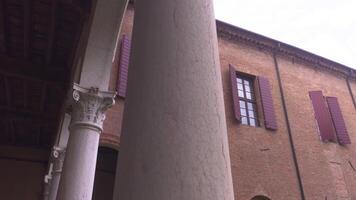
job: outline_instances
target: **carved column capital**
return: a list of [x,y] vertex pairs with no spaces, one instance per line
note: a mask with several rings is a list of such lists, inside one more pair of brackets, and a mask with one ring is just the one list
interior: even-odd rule
[[105,111],[112,106],[115,102],[114,97],[115,99],[116,92],[99,91],[98,88],[86,88],[82,87],[75,83],[73,87],[72,100],[72,117],[71,121],[70,128],[77,126],[88,126],[94,128],[99,129],[100,133],[102,132],[103,121],[105,120]]

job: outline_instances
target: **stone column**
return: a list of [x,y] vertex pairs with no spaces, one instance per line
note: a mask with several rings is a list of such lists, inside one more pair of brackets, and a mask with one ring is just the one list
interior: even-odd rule
[[114,99],[115,93],[109,92],[104,92],[100,91],[96,88],[84,88],[75,84],[73,92],[72,115],[71,122],[69,128],[70,132],[62,174],[59,186],[57,200],[90,200],[92,197],[98,147],[99,143],[99,136],[102,131],[102,127],[105,116],[105,112],[110,106],[114,104]]
[[64,149],[57,146],[54,146],[52,152],[51,151],[52,163],[52,176],[49,188],[49,191],[48,200],[56,200],[58,188],[62,170],[65,155],[65,151]]
[[70,119],[71,119],[70,115],[66,113],[64,113],[61,121],[55,144],[52,149],[51,154],[49,160],[49,167],[48,172],[49,173],[45,175],[44,183],[45,181],[44,190],[44,196],[43,200],[56,200],[56,197],[58,189],[61,174],[65,153],[65,148],[66,148],[69,135],[69,132],[68,127],[70,123]]
[[125,107],[118,165],[118,172],[116,188],[114,199],[119,200],[234,200],[223,98],[222,84],[218,53],[215,20],[213,12],[213,4],[211,0],[136,0],[135,5],[135,18],[133,34],[133,45],[128,82],[128,92],[125,101]]

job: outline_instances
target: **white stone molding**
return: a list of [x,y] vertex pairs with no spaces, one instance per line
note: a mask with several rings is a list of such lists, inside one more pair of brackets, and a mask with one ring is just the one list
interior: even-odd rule
[[45,175],[44,180],[44,193],[43,191],[44,196],[44,200],[50,199],[49,198],[49,196],[51,191],[51,187],[53,187],[53,179],[56,179],[55,174],[60,174],[62,170],[65,154],[65,149],[61,148],[57,146],[53,146],[51,153],[49,166],[48,173]]
[[51,156],[53,160],[53,164],[52,173],[61,173],[63,165],[65,154],[65,149],[61,148],[57,146],[54,146],[51,153]]
[[71,122],[69,127],[70,129],[76,126],[85,126],[98,129],[101,134],[103,126],[103,122],[105,119],[105,111],[109,108],[115,103],[114,99],[116,95],[116,92],[99,91],[99,89],[94,87],[88,88],[84,88],[77,84],[74,84],[73,89],[71,107],[72,105],[72,117]]

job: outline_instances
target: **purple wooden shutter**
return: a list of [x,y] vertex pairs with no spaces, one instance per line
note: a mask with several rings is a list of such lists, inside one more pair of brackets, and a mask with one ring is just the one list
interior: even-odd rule
[[346,127],[344,120],[338,101],[336,97],[326,97],[326,100],[329,107],[329,109],[334,126],[336,133],[337,138],[340,144],[344,145],[345,144],[351,144],[351,143]]
[[323,95],[321,91],[311,91],[310,90],[309,95],[311,99],[315,115],[316,120],[318,124],[320,136],[322,141],[326,141],[330,140],[333,141],[335,140],[334,133],[334,129],[332,123],[330,114],[326,105],[325,102]]
[[125,98],[126,96],[127,79],[128,75],[128,71],[130,55],[131,41],[126,35],[123,35],[123,37],[121,43],[121,50],[119,60],[119,74],[117,84],[117,88],[118,96]]
[[269,80],[267,78],[260,76],[259,75],[258,79],[260,94],[261,98],[262,106],[263,111],[265,128],[268,129],[273,130],[277,130],[277,124],[276,120],[274,107],[273,102]]
[[233,105],[235,118],[239,121],[241,120],[240,109],[238,93],[237,85],[236,72],[235,68],[230,64],[229,67],[230,77],[232,93]]

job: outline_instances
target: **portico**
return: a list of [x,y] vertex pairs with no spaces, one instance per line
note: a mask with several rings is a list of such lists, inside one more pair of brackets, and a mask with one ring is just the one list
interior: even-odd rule
[[[189,1],[161,0],[135,2],[136,11],[127,98],[119,103],[125,102],[125,109],[121,133],[118,164],[113,199],[177,199],[224,199],[233,200],[233,193],[220,70],[218,54],[215,22],[212,1],[208,0]],[[43,198],[52,200],[57,199],[63,200],[74,199],[88,200],[92,198],[98,150],[100,145],[109,146],[100,142],[100,137],[106,134],[104,124],[106,112],[115,103],[115,93],[110,86],[110,79],[117,49],[118,37],[124,12],[128,2],[127,0],[98,0],[92,3],[65,1],[51,1],[50,6],[52,14],[48,42],[45,46],[51,52],[43,54],[44,66],[59,65],[56,61],[57,55],[67,55],[65,62],[68,68],[60,73],[49,69],[38,68],[38,74],[29,78],[45,82],[40,99],[46,99],[53,91],[47,92],[52,85],[60,90],[58,102],[52,106],[58,116],[51,121],[57,124],[51,128],[51,137],[44,148],[49,152],[44,183]],[[57,16],[67,6],[80,16],[72,46],[67,51],[59,50],[56,34],[63,19]],[[0,32],[4,43],[1,56],[6,55],[1,61],[4,72],[4,84],[9,94],[4,101],[12,108],[11,101],[13,88],[6,86],[8,73],[18,76],[17,72],[10,72],[12,63],[19,64],[11,50],[12,46],[7,32]],[[36,43],[26,34],[37,27],[24,19],[25,48]],[[35,1],[30,5],[23,4],[24,13],[32,19],[37,15],[31,8],[39,3]],[[24,49],[23,56],[32,65],[36,65],[31,51]],[[23,81],[25,97],[23,103],[26,109],[30,92]],[[9,22],[3,16],[0,21],[6,21],[5,26],[0,22],[0,31],[8,30]],[[45,113],[51,111],[41,105],[38,112]],[[9,6],[1,1],[1,9],[9,10]],[[16,116],[22,115],[16,110],[12,113]],[[109,141],[111,146],[119,141]],[[58,84],[52,84],[51,80],[57,80]],[[8,129],[8,134],[15,133]]]

